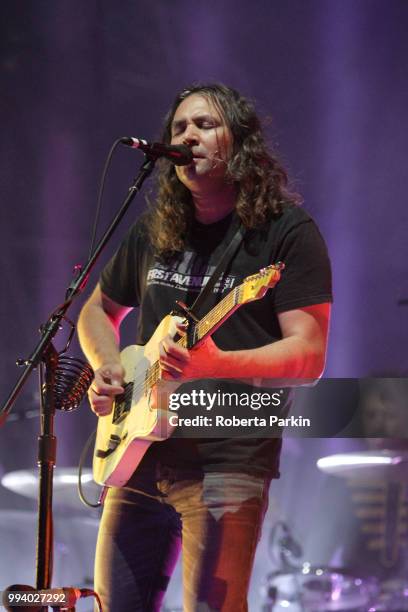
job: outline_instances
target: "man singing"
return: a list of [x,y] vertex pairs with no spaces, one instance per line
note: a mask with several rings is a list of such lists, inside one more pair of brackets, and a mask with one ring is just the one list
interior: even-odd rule
[[[290,380],[293,387],[303,379],[319,379],[324,368],[331,299],[330,266],[325,245],[313,220],[298,205],[299,197],[288,190],[286,172],[265,144],[259,120],[251,104],[235,90],[220,84],[191,86],[179,94],[165,119],[163,143],[189,146],[194,157],[189,165],[175,167],[168,161],[160,162],[157,198],[154,207],[130,228],[126,237],[102,273],[100,280],[82,311],[79,322],[80,342],[96,374],[88,396],[93,411],[99,416],[110,414],[114,397],[123,392],[123,373],[118,348],[120,323],[133,307],[140,307],[136,342],[144,345],[164,316],[173,310],[176,299],[191,305],[202,288],[198,280],[208,279],[240,225],[245,229],[243,238],[208,301],[208,310],[246,277],[277,261],[286,263],[280,282],[262,299],[240,307],[213,335],[189,351],[167,335],[159,346],[162,379],[194,382],[195,388],[229,388],[234,379]],[[105,612],[158,611],[182,544],[184,611],[247,611],[247,593],[255,551],[267,505],[270,480],[279,477],[280,437],[241,436],[230,438],[173,437],[151,445],[125,488],[110,488],[106,499],[97,543],[95,587],[101,597]]]

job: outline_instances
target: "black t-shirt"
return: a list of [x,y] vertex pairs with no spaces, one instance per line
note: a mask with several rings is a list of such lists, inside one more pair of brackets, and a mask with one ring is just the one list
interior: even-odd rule
[[[296,206],[288,205],[280,216],[272,219],[261,229],[248,231],[236,254],[205,304],[201,316],[245,278],[272,263],[284,261],[285,269],[278,284],[261,299],[241,306],[212,336],[218,347],[227,350],[256,348],[278,340],[282,337],[277,316],[281,312],[331,301],[331,271],[326,246],[315,223],[304,210]],[[207,225],[194,221],[185,251],[165,262],[155,256],[143,221],[135,222],[116,253],[103,271],[101,277],[101,289],[109,297],[123,306],[140,306],[136,343],[144,344],[149,340],[158,324],[173,309],[176,299],[191,305],[210,276],[232,238],[239,224],[235,212],[218,222]],[[188,471],[233,471],[278,476],[279,457],[281,445],[280,438],[180,438],[172,437],[165,441],[153,444],[148,452],[172,467],[182,467]],[[219,381],[199,381],[206,388],[219,388]],[[288,411],[288,398],[282,411]]]

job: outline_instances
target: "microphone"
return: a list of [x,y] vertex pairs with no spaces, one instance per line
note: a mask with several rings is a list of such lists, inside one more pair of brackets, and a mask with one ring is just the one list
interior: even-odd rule
[[121,137],[121,143],[127,146],[140,149],[149,156],[156,159],[162,157],[164,157],[172,162],[173,164],[182,166],[191,163],[193,159],[193,155],[190,149],[185,145],[167,145],[163,143],[150,143],[142,139],[138,139],[133,137]]

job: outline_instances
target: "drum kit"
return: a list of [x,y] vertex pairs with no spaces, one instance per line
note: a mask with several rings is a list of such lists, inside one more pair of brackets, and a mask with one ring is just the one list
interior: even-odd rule
[[[53,502],[54,508],[54,554],[53,585],[75,585],[92,589],[94,556],[99,518],[87,516],[84,504],[80,502],[77,491],[77,468],[55,468],[54,480]],[[0,540],[1,544],[0,565],[0,591],[7,585],[15,583],[34,584],[36,561],[36,538],[37,512],[25,510],[0,510]],[[5,474],[0,481],[3,487],[30,499],[38,499],[38,479],[37,470],[19,470]],[[92,480],[91,470],[83,470],[82,475],[83,490],[87,498],[95,499],[99,488]],[[76,610],[86,612],[93,610],[93,602],[89,599],[77,601]]]
[[[286,537],[278,541],[284,544],[281,550],[282,568],[268,575],[261,588],[263,605],[262,612],[408,612],[408,576],[395,577],[391,580],[385,580],[378,576],[356,576],[345,568],[321,567],[306,563],[296,567],[285,562],[285,556],[289,549],[296,557],[300,556],[288,541],[293,542],[286,526]],[[408,451],[385,450],[373,451],[356,452],[332,455],[318,460],[317,468],[325,473],[345,478],[353,490],[361,486],[367,487],[370,483],[385,483],[386,487],[399,486],[404,492],[408,477]],[[383,548],[392,548],[392,543],[386,541],[393,536],[399,538],[405,529],[399,531],[394,525],[394,529],[383,528]],[[390,513],[390,508],[385,507],[383,515]],[[395,511],[391,517],[391,522],[395,520]],[[405,519],[406,511],[402,513]]]
[[381,608],[371,608],[370,603],[378,591],[377,582],[373,579],[363,579],[352,576],[341,570],[327,567],[314,567],[305,562],[300,570],[284,574],[277,572],[268,576],[266,583],[263,587],[266,601],[262,612],[286,610],[290,612],[342,612],[347,611],[360,612],[367,612]]

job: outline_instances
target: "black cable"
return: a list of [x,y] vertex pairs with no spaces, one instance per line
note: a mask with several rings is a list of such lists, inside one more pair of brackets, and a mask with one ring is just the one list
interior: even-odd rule
[[[88,257],[88,262],[90,259],[94,249],[96,238],[97,230],[100,218],[103,195],[105,187],[107,173],[112,159],[113,154],[118,145],[122,143],[121,142],[121,138],[115,140],[110,150],[106,159],[102,173],[98,194],[96,211],[92,229],[91,242]],[[60,311],[68,309],[74,299],[74,295],[70,295],[69,288],[67,292],[66,300],[55,308],[47,320],[47,322],[51,322],[54,316],[58,315]],[[83,266],[76,266],[75,271],[80,274]]]
[[102,604],[99,596],[95,590],[93,593],[93,595],[96,600],[98,606],[98,610],[99,612],[103,612]]
[[105,163],[103,170],[98,194],[97,206],[92,232],[91,243],[89,251],[88,260],[91,258],[94,248],[99,220],[101,211],[103,194],[104,192],[107,172],[110,165],[113,154],[116,148],[121,142],[122,138],[118,138],[120,139],[115,140],[110,150]]
[[[122,138],[118,138],[113,143],[106,159],[102,173],[98,194],[97,205],[92,231],[91,243],[89,248],[88,261],[92,256],[96,239],[97,230],[101,212],[103,195],[105,187],[107,173],[115,150],[121,142]],[[82,471],[88,450],[91,444],[96,437],[96,430],[91,433],[88,439],[81,454],[78,469],[78,493],[81,500],[86,506],[93,508],[97,508],[102,505],[100,500],[96,503],[89,502],[85,497],[82,486]]]
[[95,503],[89,502],[85,497],[82,486],[82,475],[83,465],[85,461],[88,450],[92,443],[96,437],[96,428],[91,434],[86,442],[81,454],[79,462],[78,471],[78,484],[77,482],[78,493],[82,503],[89,507],[94,508],[99,508],[102,504],[100,500]]
[[102,605],[100,598],[97,592],[92,589],[88,589],[82,588],[81,590],[80,588],[81,596],[82,597],[94,597],[97,603],[99,612],[103,612]]

